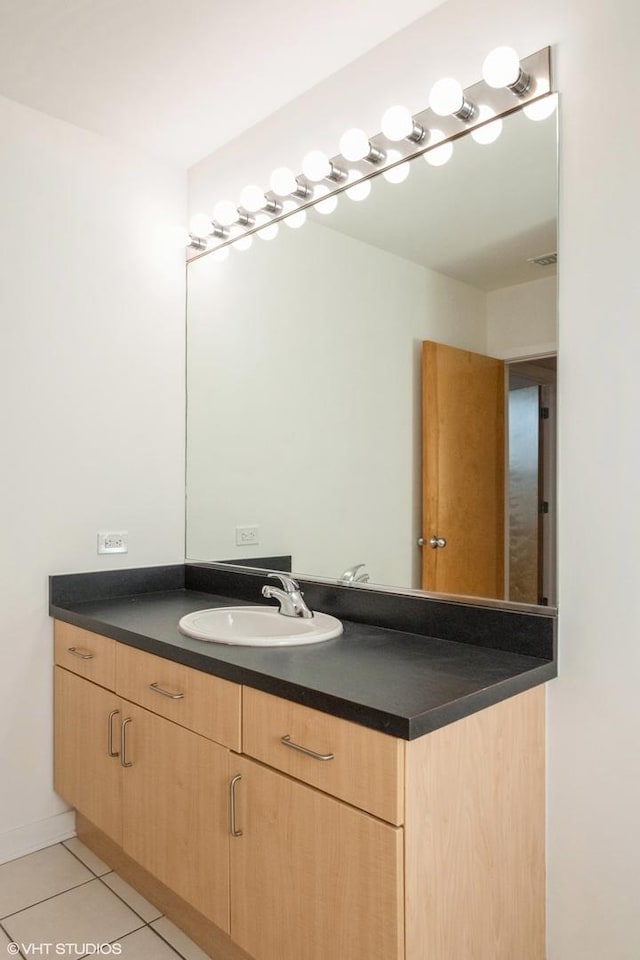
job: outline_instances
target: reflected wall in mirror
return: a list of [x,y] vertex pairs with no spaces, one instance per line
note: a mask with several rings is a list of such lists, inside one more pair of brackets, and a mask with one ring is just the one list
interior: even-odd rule
[[437,168],[416,157],[405,182],[392,184],[378,175],[367,200],[357,204],[343,194],[330,217],[313,211],[301,230],[282,227],[272,243],[256,238],[250,250],[232,252],[224,263],[209,255],[188,264],[187,556],[194,560],[241,562],[256,567],[255,558],[290,556],[296,574],[453,594],[555,604],[555,441],[556,267],[531,261],[556,251],[557,183],[556,117],[533,123],[519,111],[506,118],[500,139],[484,146],[466,136],[457,141],[449,164]]

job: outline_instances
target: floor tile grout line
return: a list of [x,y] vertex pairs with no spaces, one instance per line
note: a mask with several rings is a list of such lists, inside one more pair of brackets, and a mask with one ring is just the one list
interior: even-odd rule
[[[151,927],[151,928],[160,938],[162,940],[183,960],[187,960],[184,954],[173,944],[164,936],[163,936],[161,932],[155,929],[152,924],[158,921],[153,921],[147,925]],[[164,917],[168,920],[170,918]],[[162,917],[157,919],[163,919]]]
[[144,924],[148,925],[156,920],[161,919],[164,915],[161,911],[157,917],[153,918],[153,921],[146,920],[139,911],[138,911],[127,901],[111,887],[106,882],[104,878],[113,874],[124,880],[115,870],[111,869],[100,875],[96,874],[89,865],[84,862],[80,857],[71,850],[65,846],[64,842],[61,844],[81,863],[94,874],[94,877],[102,882],[105,887],[107,888],[142,920]]
[[[32,908],[40,905],[97,880],[130,910],[141,922],[140,926],[110,941],[111,945],[128,936],[145,928],[149,929],[157,936],[182,960],[187,960],[184,954],[159,931],[151,925],[163,919],[169,919],[163,913],[151,920],[147,920],[129,903],[106,883],[104,877],[114,874],[122,879],[116,871],[109,869],[106,873],[99,875],[83,860],[72,850],[67,847],[64,840],[56,844],[51,844],[50,847],[61,846],[79,862],[91,875],[87,880],[77,883],[0,918],[0,929],[9,940],[13,942],[11,935],[4,925],[4,921],[16,917]],[[21,949],[18,955],[22,960],[26,960]]]
[[109,945],[119,944],[127,937],[145,928],[149,925],[144,921],[139,927],[137,927],[133,930],[127,932],[127,933],[114,938],[108,941]]
[[107,873],[101,875],[96,873],[85,861],[72,850],[65,845],[67,844],[63,841],[61,844],[65,849],[68,852],[80,863],[94,875],[97,879],[101,879],[101,876],[105,876],[109,873],[114,871],[110,868],[105,872]]
[[[109,891],[130,909],[135,915],[141,919],[143,923],[148,925],[151,922],[161,919],[164,916],[161,912],[153,921],[149,921],[144,918],[141,913],[137,910],[127,901],[104,881],[102,877],[97,877]],[[122,877],[114,871],[110,871],[113,873],[126,883]],[[156,910],[155,905],[151,904]],[[135,888],[132,887],[136,893]],[[109,874],[105,874],[107,877]],[[141,896],[143,895],[139,894],[137,895]]]
[[[152,928],[151,923],[156,922],[155,920],[151,922],[146,922],[140,927],[124,936],[128,936],[142,929],[149,929],[153,934],[157,936],[170,947],[170,948],[181,960],[185,960],[184,956],[178,952],[176,948],[162,937],[160,933]],[[119,942],[118,939],[110,941],[111,946],[112,945]],[[121,940],[126,939],[123,936]]]
[[[9,932],[4,926],[0,920],[0,931],[6,936],[10,943],[15,943],[15,942]],[[24,954],[20,948],[19,952],[16,956],[22,959],[20,960],[25,960]]]
[[92,875],[90,879],[74,885],[42,899],[0,918],[0,922],[4,923],[5,920],[13,918],[30,909],[64,894],[100,879]]
[[[118,944],[128,936],[144,928],[147,924],[143,923],[141,926],[137,927],[133,930],[126,933],[109,941],[103,941],[111,945]],[[84,960],[85,957],[89,956],[89,954],[85,954],[77,960]]]

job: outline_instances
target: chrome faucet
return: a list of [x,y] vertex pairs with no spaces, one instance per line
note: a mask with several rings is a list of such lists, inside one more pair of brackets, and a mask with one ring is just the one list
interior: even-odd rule
[[262,595],[266,598],[272,598],[277,599],[280,605],[279,614],[291,617],[312,618],[314,614],[306,605],[298,583],[290,577],[276,573],[272,573],[267,576],[281,580],[283,589],[266,584],[262,588]]
[[365,573],[358,575],[358,570],[366,566],[364,563],[360,563],[346,570],[342,575],[339,582],[346,583],[354,583],[356,582],[365,583],[369,581],[369,574]]

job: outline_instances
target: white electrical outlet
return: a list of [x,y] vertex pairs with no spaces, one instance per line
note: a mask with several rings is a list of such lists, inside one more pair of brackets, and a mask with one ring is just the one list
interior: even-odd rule
[[236,545],[240,546],[251,545],[255,545],[259,544],[259,530],[258,526],[236,526]]
[[103,554],[128,553],[128,531],[121,531],[119,532],[98,532],[98,546],[97,550],[98,554]]

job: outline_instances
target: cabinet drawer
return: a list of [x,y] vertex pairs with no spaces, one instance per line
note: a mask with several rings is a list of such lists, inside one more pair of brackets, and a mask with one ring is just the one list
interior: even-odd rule
[[212,740],[238,751],[240,747],[241,689],[239,685],[119,643],[116,652],[116,688],[119,695]]
[[54,635],[55,663],[108,689],[115,690],[115,650],[116,644],[113,640],[61,621],[54,621]]
[[243,697],[243,752],[269,765],[396,825],[403,823],[404,767],[404,743],[398,739],[332,716],[244,686]]

